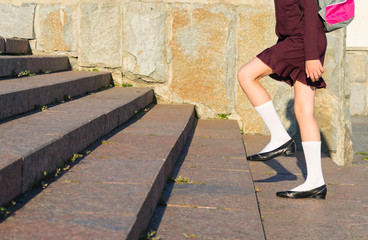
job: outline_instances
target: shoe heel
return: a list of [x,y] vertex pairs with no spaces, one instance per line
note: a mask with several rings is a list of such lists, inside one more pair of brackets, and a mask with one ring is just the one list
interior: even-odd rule
[[314,196],[313,197],[313,198],[318,199],[325,199],[326,198],[327,190],[326,188],[325,190],[319,193]]
[[318,194],[320,195],[316,195],[312,198],[319,199],[325,199],[326,195]]
[[295,152],[296,152],[294,147],[289,147],[291,148],[287,148],[284,153],[286,156],[290,156],[295,154]]

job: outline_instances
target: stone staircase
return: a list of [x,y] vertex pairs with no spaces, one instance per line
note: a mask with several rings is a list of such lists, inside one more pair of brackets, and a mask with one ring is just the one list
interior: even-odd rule
[[90,71],[71,71],[67,57],[59,56],[40,56],[28,55],[24,50],[28,42],[21,40],[5,40],[5,45],[11,41],[13,52],[1,51],[13,55],[0,55],[0,194],[1,218],[0,231],[1,239],[69,239],[73,238],[104,239],[138,239],[141,233],[146,229],[167,179],[194,124],[194,105],[155,105],[153,89],[113,87],[110,74]]
[[[154,239],[153,234],[146,230],[158,232],[163,239],[187,239],[197,235],[201,238],[264,239],[257,201],[241,135],[237,122],[229,120],[196,120],[194,105],[155,104],[153,89],[113,87],[110,73],[87,71],[71,71],[67,57],[59,56],[41,56],[25,55],[28,42],[12,40],[4,43],[12,43],[13,55],[0,55],[0,200],[0,239]],[[179,213],[181,221],[175,221]],[[225,222],[224,227],[218,228]]]

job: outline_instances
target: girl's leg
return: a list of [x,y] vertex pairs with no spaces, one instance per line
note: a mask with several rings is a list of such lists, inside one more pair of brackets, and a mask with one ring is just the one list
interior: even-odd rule
[[291,190],[294,191],[307,191],[321,186],[325,184],[322,171],[321,162],[321,148],[320,133],[317,122],[314,115],[314,108],[315,94],[316,90],[298,81],[297,80],[294,86],[295,94],[295,99],[294,108],[296,117],[299,125],[305,158],[307,169],[307,177],[305,183]]
[[255,58],[240,68],[238,75],[238,80],[241,87],[254,107],[257,107],[264,104],[270,101],[271,99],[268,93],[264,88],[259,81],[264,77],[272,74],[272,69],[261,61],[260,59]]
[[246,94],[250,101],[262,118],[269,130],[271,134],[271,139],[269,143],[260,153],[267,152],[274,150],[282,145],[291,139],[291,138],[284,128],[276,112],[273,104],[269,95],[260,82],[260,79],[271,74],[273,70],[265,64],[258,58],[255,58],[246,64],[239,70],[238,75],[238,80],[243,90]]

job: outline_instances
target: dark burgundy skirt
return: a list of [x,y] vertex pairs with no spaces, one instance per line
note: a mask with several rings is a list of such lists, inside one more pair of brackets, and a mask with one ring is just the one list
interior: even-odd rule
[[[264,51],[257,55],[258,58],[272,69],[274,73],[269,76],[272,78],[281,81],[285,82],[291,86],[293,86],[296,80],[304,84],[318,88],[325,88],[326,84],[322,77],[318,81],[314,82],[309,78],[307,78],[305,68],[304,41],[303,37],[296,36],[294,37],[288,37],[280,40],[273,46],[264,50]],[[324,62],[325,50],[327,45],[327,41],[324,34],[324,39],[319,40],[325,43],[320,46],[320,60],[323,65]]]

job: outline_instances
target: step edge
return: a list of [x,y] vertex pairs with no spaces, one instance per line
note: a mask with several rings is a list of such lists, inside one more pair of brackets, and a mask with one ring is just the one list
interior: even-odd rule
[[[34,106],[38,105],[41,106],[46,106],[55,103],[55,99],[62,101],[63,97],[66,95],[73,97],[83,96],[86,92],[91,92],[96,91],[102,87],[112,83],[112,77],[110,73],[105,73],[107,74],[102,74],[77,78],[70,79],[66,81],[55,83],[50,85],[46,85],[38,86],[33,88],[29,88],[11,92],[0,94],[0,98],[2,98],[5,105],[2,109],[6,109],[9,111],[5,111],[3,110],[0,116],[0,121],[20,115],[35,110]],[[65,85],[66,90],[75,84],[84,81],[89,81],[89,83],[83,85],[83,89],[79,89],[73,94],[64,94],[64,96],[53,96],[49,99],[45,99],[43,103],[31,101],[32,98],[38,100],[46,97],[42,93],[45,91],[57,91],[61,88],[59,87]],[[7,108],[5,107],[10,105],[6,104],[5,98],[9,100],[14,99],[16,95],[25,95],[23,102],[26,102],[26,105],[17,105],[19,109],[11,107]],[[22,100],[17,97],[16,98],[22,102]],[[4,113],[8,112],[8,114]],[[1,86],[1,80],[0,83]]]
[[[132,240],[139,239],[140,235],[146,230],[152,217],[161,193],[166,185],[166,181],[174,166],[185,144],[191,130],[193,129],[195,120],[195,106],[190,104],[184,104],[192,107],[192,109],[188,121],[171,150],[168,154],[163,164],[151,186],[151,188],[143,202],[141,207],[137,215],[136,221],[132,224],[127,235],[127,240]],[[148,211],[148,216],[145,215],[144,211]],[[165,181],[160,183],[160,179],[162,179]],[[177,156],[173,155],[177,151]],[[149,203],[153,201],[153,205]]]

